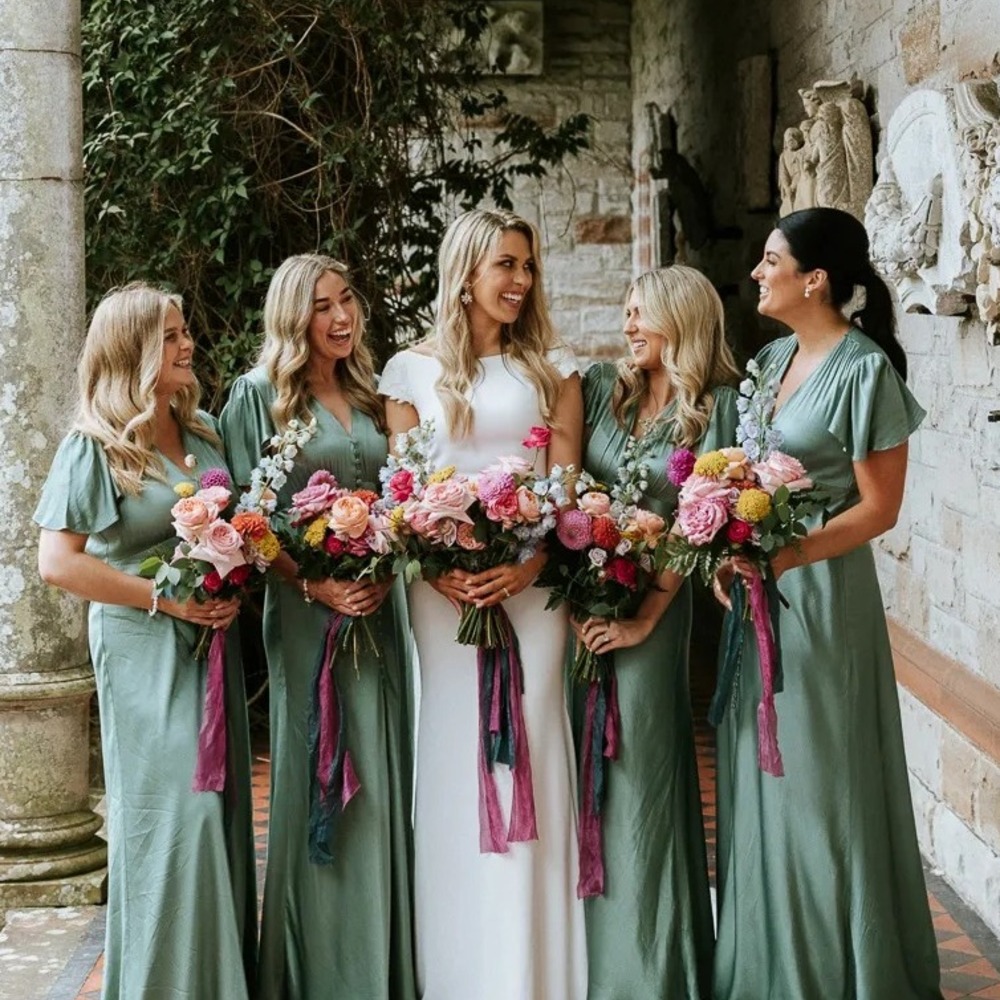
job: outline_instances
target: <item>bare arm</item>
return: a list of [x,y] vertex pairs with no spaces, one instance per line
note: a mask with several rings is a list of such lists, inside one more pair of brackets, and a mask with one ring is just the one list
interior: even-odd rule
[[406,432],[419,425],[419,416],[413,404],[401,402],[386,396],[386,416],[389,434],[389,449],[395,455],[395,441],[398,434]]
[[581,460],[583,425],[583,400],[581,380],[579,374],[574,374],[562,381],[560,392],[553,415],[552,437],[548,449],[549,466],[558,465],[565,467],[572,465],[579,470]]
[[[87,535],[71,532],[42,529],[39,544],[38,564],[41,577],[45,582],[90,601],[148,610],[152,607],[152,581],[119,570],[86,552]],[[200,604],[192,599],[181,604],[162,597],[158,603],[159,610],[176,618],[196,624],[227,628],[236,615],[240,606],[237,600],[209,600]]]

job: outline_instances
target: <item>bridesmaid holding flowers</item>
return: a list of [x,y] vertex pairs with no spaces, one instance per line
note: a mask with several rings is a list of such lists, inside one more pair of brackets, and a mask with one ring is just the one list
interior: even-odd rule
[[[276,562],[265,600],[264,635],[270,682],[271,786],[270,824],[264,893],[258,997],[262,1000],[310,1000],[327,995],[369,1000],[415,1000],[411,916],[411,731],[405,609],[401,587],[363,581],[306,578],[286,552]],[[379,471],[387,459],[384,408],[375,392],[371,357],[363,341],[364,317],[346,267],[330,257],[308,253],[285,260],[272,277],[264,309],[265,339],[258,366],[236,381],[221,418],[226,448],[236,481],[246,484],[269,439],[295,422],[316,421],[317,434],[303,446],[277,498],[278,510],[289,510],[294,495],[302,516],[325,509],[337,488],[379,490]],[[334,682],[339,688],[343,746],[349,753],[358,786],[349,781],[349,801],[338,800],[333,828],[322,830],[322,851],[310,852],[310,787],[317,766],[310,761],[310,711],[328,620],[332,613],[367,617],[378,651],[359,635],[355,662],[335,659]],[[352,517],[368,518],[360,501],[340,503],[338,514],[353,531]]]
[[[602,819],[605,868],[604,892],[586,900],[590,1000],[652,1000],[664,997],[693,1000],[710,997],[713,944],[713,928],[688,683],[688,646],[692,622],[691,585],[667,570],[630,620],[591,618],[575,628],[580,641],[595,653],[613,653],[622,728],[618,758],[609,763]],[[617,363],[594,364],[584,376],[585,428],[584,468],[599,481],[613,483],[628,448],[648,469],[648,490],[640,504],[669,523],[676,508],[677,489],[668,478],[668,464],[676,448],[707,450],[731,443],[722,436],[735,422],[735,394],[730,385],[739,377],[724,335],[723,303],[706,277],[692,268],[677,265],[641,274],[628,291],[624,329],[631,355]],[[582,713],[582,696],[577,696],[577,719]]]

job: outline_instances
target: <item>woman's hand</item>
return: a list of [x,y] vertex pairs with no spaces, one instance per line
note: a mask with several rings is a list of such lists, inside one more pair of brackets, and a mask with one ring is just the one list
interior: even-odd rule
[[451,602],[457,609],[461,603],[468,603],[468,580],[472,578],[472,574],[460,569],[454,569],[427,580],[431,587]]
[[214,629],[228,629],[238,615],[240,604],[239,599],[235,597],[223,600],[212,599],[200,603],[193,598],[183,602],[177,602],[161,596],[157,604],[158,610],[172,617],[200,626],[210,627]]
[[643,617],[628,619],[614,620],[598,617],[591,617],[582,623],[573,622],[573,629],[589,651],[598,654],[606,654],[618,649],[633,647],[643,642],[650,634],[655,623],[652,619]]
[[713,581],[713,593],[717,600],[728,610],[732,610],[730,592],[734,578],[738,574],[746,579],[759,574],[757,566],[749,560],[743,557],[736,557],[723,562],[716,572]]
[[316,601],[336,612],[352,616],[369,615],[378,609],[385,599],[391,587],[391,581],[376,583],[368,580],[357,581],[326,578],[319,580],[311,580],[307,582],[309,595]]
[[466,582],[466,595],[462,599],[480,608],[490,607],[516,595],[532,584],[547,559],[545,552],[538,552],[530,559],[523,563],[505,563],[476,574],[470,574]]

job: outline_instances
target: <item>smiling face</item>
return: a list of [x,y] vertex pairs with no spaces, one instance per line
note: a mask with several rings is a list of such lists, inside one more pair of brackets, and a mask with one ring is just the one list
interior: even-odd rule
[[473,300],[468,307],[469,319],[473,329],[485,329],[498,325],[509,325],[515,322],[533,286],[535,265],[529,240],[522,232],[509,230],[502,233],[495,247],[477,267],[467,284]]
[[316,281],[312,314],[307,331],[307,339],[310,350],[310,361],[314,364],[334,363],[349,357],[353,349],[355,333],[358,326],[358,304],[354,294],[342,275],[328,270]]
[[662,357],[668,343],[667,335],[662,331],[654,329],[649,325],[645,312],[645,307],[637,290],[633,287],[626,304],[623,332],[629,343],[634,361],[639,368],[648,371],[654,371],[663,367]]
[[775,228],[766,242],[762,259],[752,271],[751,276],[759,285],[758,313],[787,323],[789,318],[803,308],[808,301],[805,295],[806,288],[814,284],[813,272],[802,272],[783,234]]
[[175,305],[170,305],[167,310],[164,325],[161,365],[155,393],[168,397],[182,389],[195,384],[196,379],[192,368],[193,342],[180,310]]

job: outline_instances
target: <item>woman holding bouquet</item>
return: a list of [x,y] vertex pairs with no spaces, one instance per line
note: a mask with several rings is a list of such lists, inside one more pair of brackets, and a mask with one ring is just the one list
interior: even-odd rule
[[[590,1000],[673,998],[692,1000],[709,997],[714,937],[688,682],[688,648],[692,622],[692,586],[672,571],[665,570],[632,619],[611,621],[593,617],[574,627],[581,642],[598,654],[613,654],[622,733],[618,758],[609,764],[602,814],[605,880],[603,892],[586,900]],[[676,448],[707,450],[730,444],[726,436],[736,417],[733,384],[739,376],[724,335],[723,305],[707,277],[692,268],[677,265],[648,272],[636,279],[627,294],[624,329],[630,352],[624,360],[593,365],[584,378],[585,429],[584,468],[600,482],[613,482],[628,450],[647,467],[649,488],[639,505],[670,523],[676,509],[677,489],[668,478],[669,461]],[[578,715],[582,715],[582,688],[577,688]]]
[[[405,610],[402,591],[384,583],[305,579],[287,554],[282,554],[266,593],[264,632],[270,682],[271,794],[268,854],[264,890],[258,995],[263,1000],[306,1000],[331,994],[385,1000],[414,999],[410,873],[411,732]],[[318,433],[301,449],[277,498],[278,510],[290,508],[292,495],[328,489],[328,483],[306,484],[317,470],[330,471],[342,488],[376,490],[387,453],[383,404],[375,393],[371,357],[363,341],[363,313],[345,265],[329,257],[309,253],[284,260],[271,279],[264,308],[265,339],[258,366],[235,382],[221,418],[226,449],[237,482],[247,482],[270,437],[293,421],[317,421]],[[310,703],[329,616],[333,613],[366,617],[378,651],[360,634],[356,648],[357,670],[340,657],[333,662],[342,694],[343,745],[350,753],[360,790],[345,804],[326,847],[333,859],[320,863],[310,858]]]
[[[565,615],[545,610],[546,594],[530,587],[545,557],[541,552],[523,564],[504,564],[478,574],[456,571],[410,586],[410,610],[422,670],[415,813],[417,966],[421,993],[432,1000],[585,1000],[586,960],[582,904],[574,896],[577,868],[572,744],[561,675],[567,628]],[[439,256],[439,287],[434,331],[426,341],[391,358],[381,380],[391,431],[398,433],[433,420],[430,466],[472,475],[506,455],[534,460],[543,474],[554,464],[578,464],[582,403],[575,359],[556,339],[542,291],[538,234],[528,222],[509,212],[477,210],[460,215],[448,228]],[[537,838],[511,842],[503,853],[480,853],[477,763],[479,709],[476,648],[455,643],[461,601],[484,607],[502,603],[519,640],[523,670],[523,718],[529,753],[518,760],[532,776]],[[512,781],[507,766],[493,765],[504,822],[511,813]],[[552,441],[531,452],[522,442],[532,425],[549,425]]]
[[[865,227],[846,212],[823,208],[798,211],[779,220],[751,277],[759,284],[759,312],[792,327],[794,334],[769,344],[759,355],[762,387],[778,381],[771,422],[784,439],[779,449],[801,461],[814,481],[834,493],[827,525],[814,524],[800,546],[780,548],[770,566],[789,605],[780,615],[784,686],[776,701],[784,777],[772,777],[758,770],[756,717],[760,690],[756,643],[745,639],[741,673],[718,736],[718,858],[719,922],[713,995],[720,1000],[748,1000],[771,996],[928,1000],[940,997],[938,960],[915,832],[890,648],[870,541],[894,526],[903,496],[909,438],[925,414],[905,386],[906,357],[895,337],[891,295],[870,264]],[[842,311],[860,285],[866,304],[848,320]],[[717,577],[717,594],[726,603],[731,565]]]
[[224,793],[192,791],[207,670],[193,655],[202,626],[226,630],[237,616],[237,600],[177,601],[154,597],[152,582],[137,575],[142,560],[176,541],[170,510],[201,473],[224,464],[213,419],[197,409],[199,389],[191,364],[193,348],[178,298],[140,283],[107,293],[92,316],[79,368],[79,409],[74,428],[59,447],[34,518],[41,527],[39,569],[45,581],[88,600],[90,649],[97,683],[108,807],[109,883],[103,997],[114,1000],[156,996],[211,1000],[247,1000],[252,984],[256,947],[256,908],[251,813],[249,741],[239,643],[233,629],[226,650],[227,773]]

